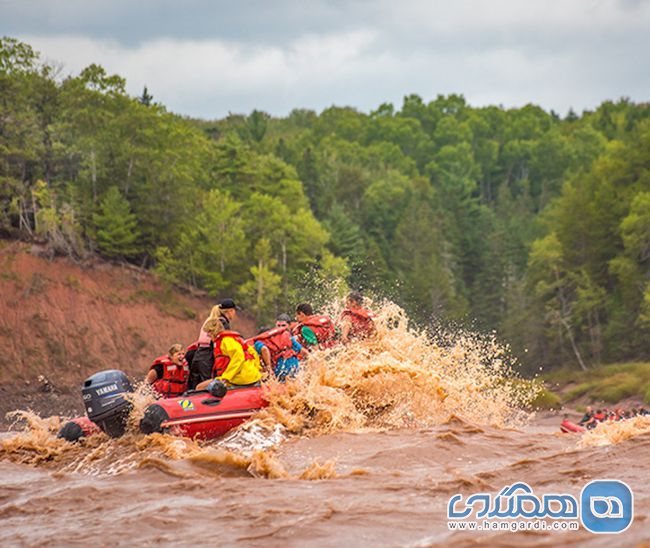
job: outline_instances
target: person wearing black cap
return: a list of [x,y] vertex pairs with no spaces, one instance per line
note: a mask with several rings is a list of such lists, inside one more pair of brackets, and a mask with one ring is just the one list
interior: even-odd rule
[[231,329],[230,323],[235,317],[237,312],[240,308],[236,304],[233,299],[229,298],[223,300],[219,303],[220,313],[220,317],[226,331]]

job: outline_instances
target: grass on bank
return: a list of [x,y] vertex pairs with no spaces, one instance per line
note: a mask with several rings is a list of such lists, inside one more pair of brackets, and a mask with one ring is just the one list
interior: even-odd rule
[[545,374],[544,379],[548,385],[560,392],[563,403],[568,403],[583,397],[592,402],[616,403],[627,398],[635,398],[650,405],[650,362],[633,362],[607,365],[594,368],[587,371],[578,371],[574,369],[559,369]]
[[559,409],[562,405],[562,400],[556,393],[544,387],[542,387],[539,391],[534,399],[530,402],[529,406],[533,409]]

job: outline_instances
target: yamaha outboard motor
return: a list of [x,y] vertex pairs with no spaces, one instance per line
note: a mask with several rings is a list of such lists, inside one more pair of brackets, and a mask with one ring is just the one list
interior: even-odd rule
[[127,377],[121,370],[106,370],[93,375],[84,382],[82,391],[85,408],[88,418],[102,429],[105,433],[114,438],[122,436],[125,431],[128,416],[132,408],[132,404],[124,398],[124,393],[134,392]]

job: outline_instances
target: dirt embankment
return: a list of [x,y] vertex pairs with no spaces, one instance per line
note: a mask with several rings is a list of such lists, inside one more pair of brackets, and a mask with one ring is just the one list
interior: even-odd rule
[[[78,264],[64,258],[47,259],[38,255],[38,248],[15,242],[0,242],[0,343],[4,360],[0,368],[0,425],[5,422],[5,412],[15,409],[31,408],[42,413],[69,413],[82,410],[79,386],[88,375],[103,369],[118,368],[137,379],[142,378],[155,357],[165,353],[171,344],[180,342],[186,345],[196,339],[201,321],[208,313],[214,301],[208,297],[196,297],[171,290],[158,283],[151,274],[129,267],[94,261]],[[241,321],[233,326],[245,333],[252,331],[250,322]]]

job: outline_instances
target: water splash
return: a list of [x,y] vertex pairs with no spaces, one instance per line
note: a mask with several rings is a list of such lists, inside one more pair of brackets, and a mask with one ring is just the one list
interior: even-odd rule
[[618,421],[607,421],[599,423],[593,430],[589,430],[584,433],[578,442],[578,446],[582,448],[611,445],[615,445],[650,432],[650,416],[637,416],[632,418]]
[[258,418],[275,420],[290,432],[317,434],[368,428],[376,429],[432,426],[454,415],[475,423],[509,427],[527,417],[520,409],[536,395],[536,387],[517,378],[507,360],[507,348],[497,343],[496,339],[459,331],[444,343],[434,342],[423,332],[409,327],[408,319],[403,310],[393,303],[386,303],[376,314],[377,336],[351,345],[314,352],[295,379],[284,384],[268,382],[267,389],[270,406],[258,414]]
[[224,437],[216,442],[218,446],[229,451],[235,452],[249,456],[258,451],[266,451],[278,446],[285,440],[287,436],[285,428],[279,423],[269,424],[257,419],[253,419],[242,425],[229,433]]
[[39,464],[59,459],[63,455],[67,453],[69,444],[63,440],[55,439],[54,434],[59,430],[61,420],[57,417],[42,418],[34,412],[19,410],[7,413],[7,417],[13,420],[12,428],[21,423],[25,424],[23,430],[8,438],[0,441],[0,459],[6,458],[14,462],[33,464]]
[[139,424],[143,417],[145,411],[148,406],[156,401],[157,397],[152,385],[142,381],[136,383],[133,393],[124,394],[124,398],[131,403],[132,407],[127,423],[127,431],[139,432]]

